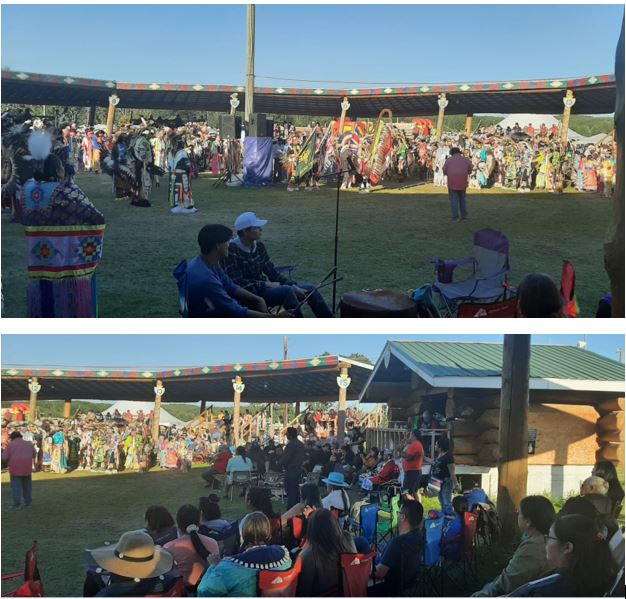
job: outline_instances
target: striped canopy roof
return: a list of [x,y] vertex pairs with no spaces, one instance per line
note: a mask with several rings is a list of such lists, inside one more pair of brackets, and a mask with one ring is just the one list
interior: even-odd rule
[[90,369],[2,367],[1,391],[3,400],[15,401],[28,399],[27,379],[37,377],[42,387],[37,399],[86,399],[147,401],[154,397],[153,387],[156,380],[162,380],[166,390],[164,402],[194,402],[204,399],[208,402],[229,401],[233,398],[232,380],[237,376],[241,377],[246,387],[241,397],[244,402],[270,402],[321,401],[336,400],[339,388],[336,380],[342,363],[350,365],[349,374],[352,381],[348,389],[348,399],[356,399],[373,367],[336,355],[294,360],[226,364],[164,370],[152,369],[141,370],[97,368]]
[[[354,117],[369,118],[377,116],[382,109],[388,108],[397,116],[433,115],[439,111],[437,101],[439,93],[446,93],[449,103],[446,109],[446,114],[501,113],[529,113],[558,114],[562,112],[565,89],[573,89],[576,99],[575,114],[606,114],[614,111],[616,90],[614,74],[605,74],[577,78],[473,83],[427,84],[405,87],[347,89],[262,87],[255,88],[254,108],[256,112],[291,115],[336,116],[341,112],[340,103],[347,96],[351,105],[348,113]],[[244,87],[206,84],[135,83],[13,71],[2,71],[1,102],[6,103],[73,106],[108,106],[108,95],[115,93],[120,99],[119,108],[186,110],[229,112],[230,93],[238,92],[242,108],[245,101]]]

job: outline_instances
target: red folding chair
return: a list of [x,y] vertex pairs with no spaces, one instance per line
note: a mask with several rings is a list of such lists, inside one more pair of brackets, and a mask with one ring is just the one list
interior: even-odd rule
[[340,558],[342,573],[342,595],[345,597],[367,597],[368,583],[373,574],[374,559],[376,554],[373,552],[369,554],[342,554]]
[[44,590],[37,564],[38,550],[37,541],[34,541],[32,546],[26,553],[24,571],[0,576],[5,587],[5,581],[23,578],[23,583],[15,589],[8,592],[3,592],[2,597],[44,597]]
[[280,571],[271,571],[265,570],[259,572],[258,583],[259,596],[264,597],[295,597],[297,588],[298,580],[301,570],[301,562],[298,556],[291,569]]

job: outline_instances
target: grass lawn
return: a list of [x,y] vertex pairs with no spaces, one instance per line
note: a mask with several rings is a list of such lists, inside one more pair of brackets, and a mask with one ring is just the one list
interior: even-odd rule
[[[611,201],[591,194],[570,193],[558,196],[549,193],[517,194],[495,189],[468,193],[470,220],[451,224],[446,190],[427,185],[404,189],[379,190],[365,196],[352,191],[342,193],[340,213],[339,274],[344,277],[337,292],[382,288],[405,291],[433,281],[433,273],[427,257],[459,258],[471,255],[473,231],[485,227],[500,229],[511,241],[511,282],[516,285],[529,272],[544,271],[559,281],[563,259],[572,260],[577,272],[577,293],[582,316],[593,316],[598,299],[610,289],[603,265],[603,242],[611,212]],[[316,283],[332,268],[336,193],[331,187],[315,192],[287,193],[283,184],[269,189],[213,188],[213,180],[205,176],[194,181],[194,196],[199,212],[191,216],[174,216],[169,213],[164,186],[154,191],[151,209],[132,208],[126,201],[116,202],[111,197],[111,178],[89,174],[78,176],[77,182],[107,218],[103,261],[97,273],[100,317],[177,317],[178,299],[172,271],[181,259],[193,257],[197,253],[196,235],[203,224],[215,222],[231,225],[239,213],[250,210],[271,221],[265,230],[267,246],[276,265],[300,263],[294,277],[304,282]],[[25,317],[26,260],[23,227],[9,222],[9,215],[2,215],[2,279],[6,317]]]
[[[152,504],[165,505],[173,515],[183,503],[197,504],[199,497],[207,493],[198,467],[189,473],[154,471],[147,474],[127,473],[109,475],[86,472],[76,472],[65,475],[39,473],[33,474],[33,507],[27,510],[10,510],[11,497],[7,473],[2,474],[2,573],[21,571],[25,553],[34,539],[39,543],[39,566],[47,596],[81,596],[85,562],[84,549],[100,546],[107,542],[115,542],[124,531],[143,527],[145,508]],[[472,584],[472,591],[494,577],[508,561],[510,552],[494,546],[481,549],[479,584]],[[232,520],[240,518],[245,511],[242,499],[236,497],[231,505],[228,499],[221,499],[222,516]],[[446,585],[446,594],[463,594],[461,589],[454,585]],[[276,503],[275,510],[284,512],[286,507]]]

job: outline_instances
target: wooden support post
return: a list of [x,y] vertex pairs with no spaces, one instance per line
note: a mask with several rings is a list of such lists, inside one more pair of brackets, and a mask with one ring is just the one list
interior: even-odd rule
[[152,438],[155,445],[158,443],[160,430],[160,417],[161,401],[165,391],[165,389],[161,380],[157,380],[154,390],[155,395],[154,402],[152,426]]
[[502,525],[502,543],[508,543],[512,541],[517,531],[516,510],[527,492],[528,464],[528,425],[529,389],[530,335],[504,335],[500,416],[500,456],[498,482],[497,508]]
[[351,382],[348,372],[350,365],[343,362],[340,366],[340,376],[337,377],[337,382],[339,389],[338,409],[337,432],[337,437],[341,445],[345,436],[346,407],[347,405],[347,390]]
[[624,226],[624,200],[625,192],[624,147],[625,104],[624,87],[624,20],[616,52],[615,72],[616,86],[616,101],[614,117],[615,126],[614,133],[617,147],[616,158],[616,181],[613,196],[613,208],[604,246],[604,265],[610,281],[612,296],[612,318],[623,318],[625,297],[624,290],[625,283]]
[[567,90],[564,98],[563,99],[564,107],[561,126],[560,146],[562,155],[565,151],[567,146],[569,126],[572,106],[573,107],[576,101],[572,90]]
[[255,43],[255,5],[251,4],[247,8],[247,72],[245,98],[245,120],[248,125],[251,121],[251,117],[254,111],[254,65]]
[[68,420],[71,418],[71,399],[66,399],[64,402],[64,410],[63,417]]
[[37,418],[37,402],[38,394],[41,389],[41,385],[39,383],[37,378],[34,377],[28,380],[28,388],[30,392],[29,418],[29,422],[34,422]]
[[295,405],[295,416],[299,416],[301,412],[301,407],[300,402],[295,402],[294,407]]
[[114,94],[109,97],[109,104],[107,117],[106,132],[107,136],[111,135],[113,131],[113,127],[116,107],[119,103],[119,97]]
[[437,101],[439,108],[435,140],[440,141],[442,136],[443,128],[443,124],[445,112],[445,108],[448,106],[448,101],[445,93],[440,93]]
[[245,385],[240,376],[236,376],[233,380],[234,398],[233,423],[233,437],[234,445],[238,446],[240,442],[240,413],[241,395],[245,389]]
[[95,123],[96,113],[96,106],[95,104],[90,106],[89,114],[88,119],[88,126],[93,127]]
[[205,422],[207,419],[205,414],[206,410],[206,398],[203,398],[200,403],[200,418],[201,422]]
[[346,114],[350,107],[350,104],[347,97],[344,98],[341,104],[341,110],[342,108],[341,114],[338,132],[338,136],[340,140],[343,133]]
[[283,429],[282,433],[284,438],[286,435],[286,431],[288,424],[288,409],[289,405],[290,404],[286,403],[283,406]]
[[474,114],[468,114],[466,115],[465,128],[465,135],[470,138],[472,134]]

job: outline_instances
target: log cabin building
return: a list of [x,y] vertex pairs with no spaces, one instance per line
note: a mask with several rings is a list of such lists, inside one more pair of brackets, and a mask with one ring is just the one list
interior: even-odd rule
[[[502,345],[493,343],[471,343],[404,341],[388,341],[360,395],[361,403],[387,403],[389,427],[367,430],[368,443],[382,447],[391,444],[400,445],[407,428],[415,427],[420,414],[427,410],[437,415],[437,428],[426,439],[426,451],[438,435],[445,434],[452,440],[458,473],[465,485],[478,484],[495,498],[498,477],[501,376],[503,353]],[[623,467],[624,461],[624,364],[578,347],[533,344],[531,348],[529,391],[528,494],[549,492],[553,497],[563,497],[579,491],[580,482],[589,476],[596,459],[607,459]]]

